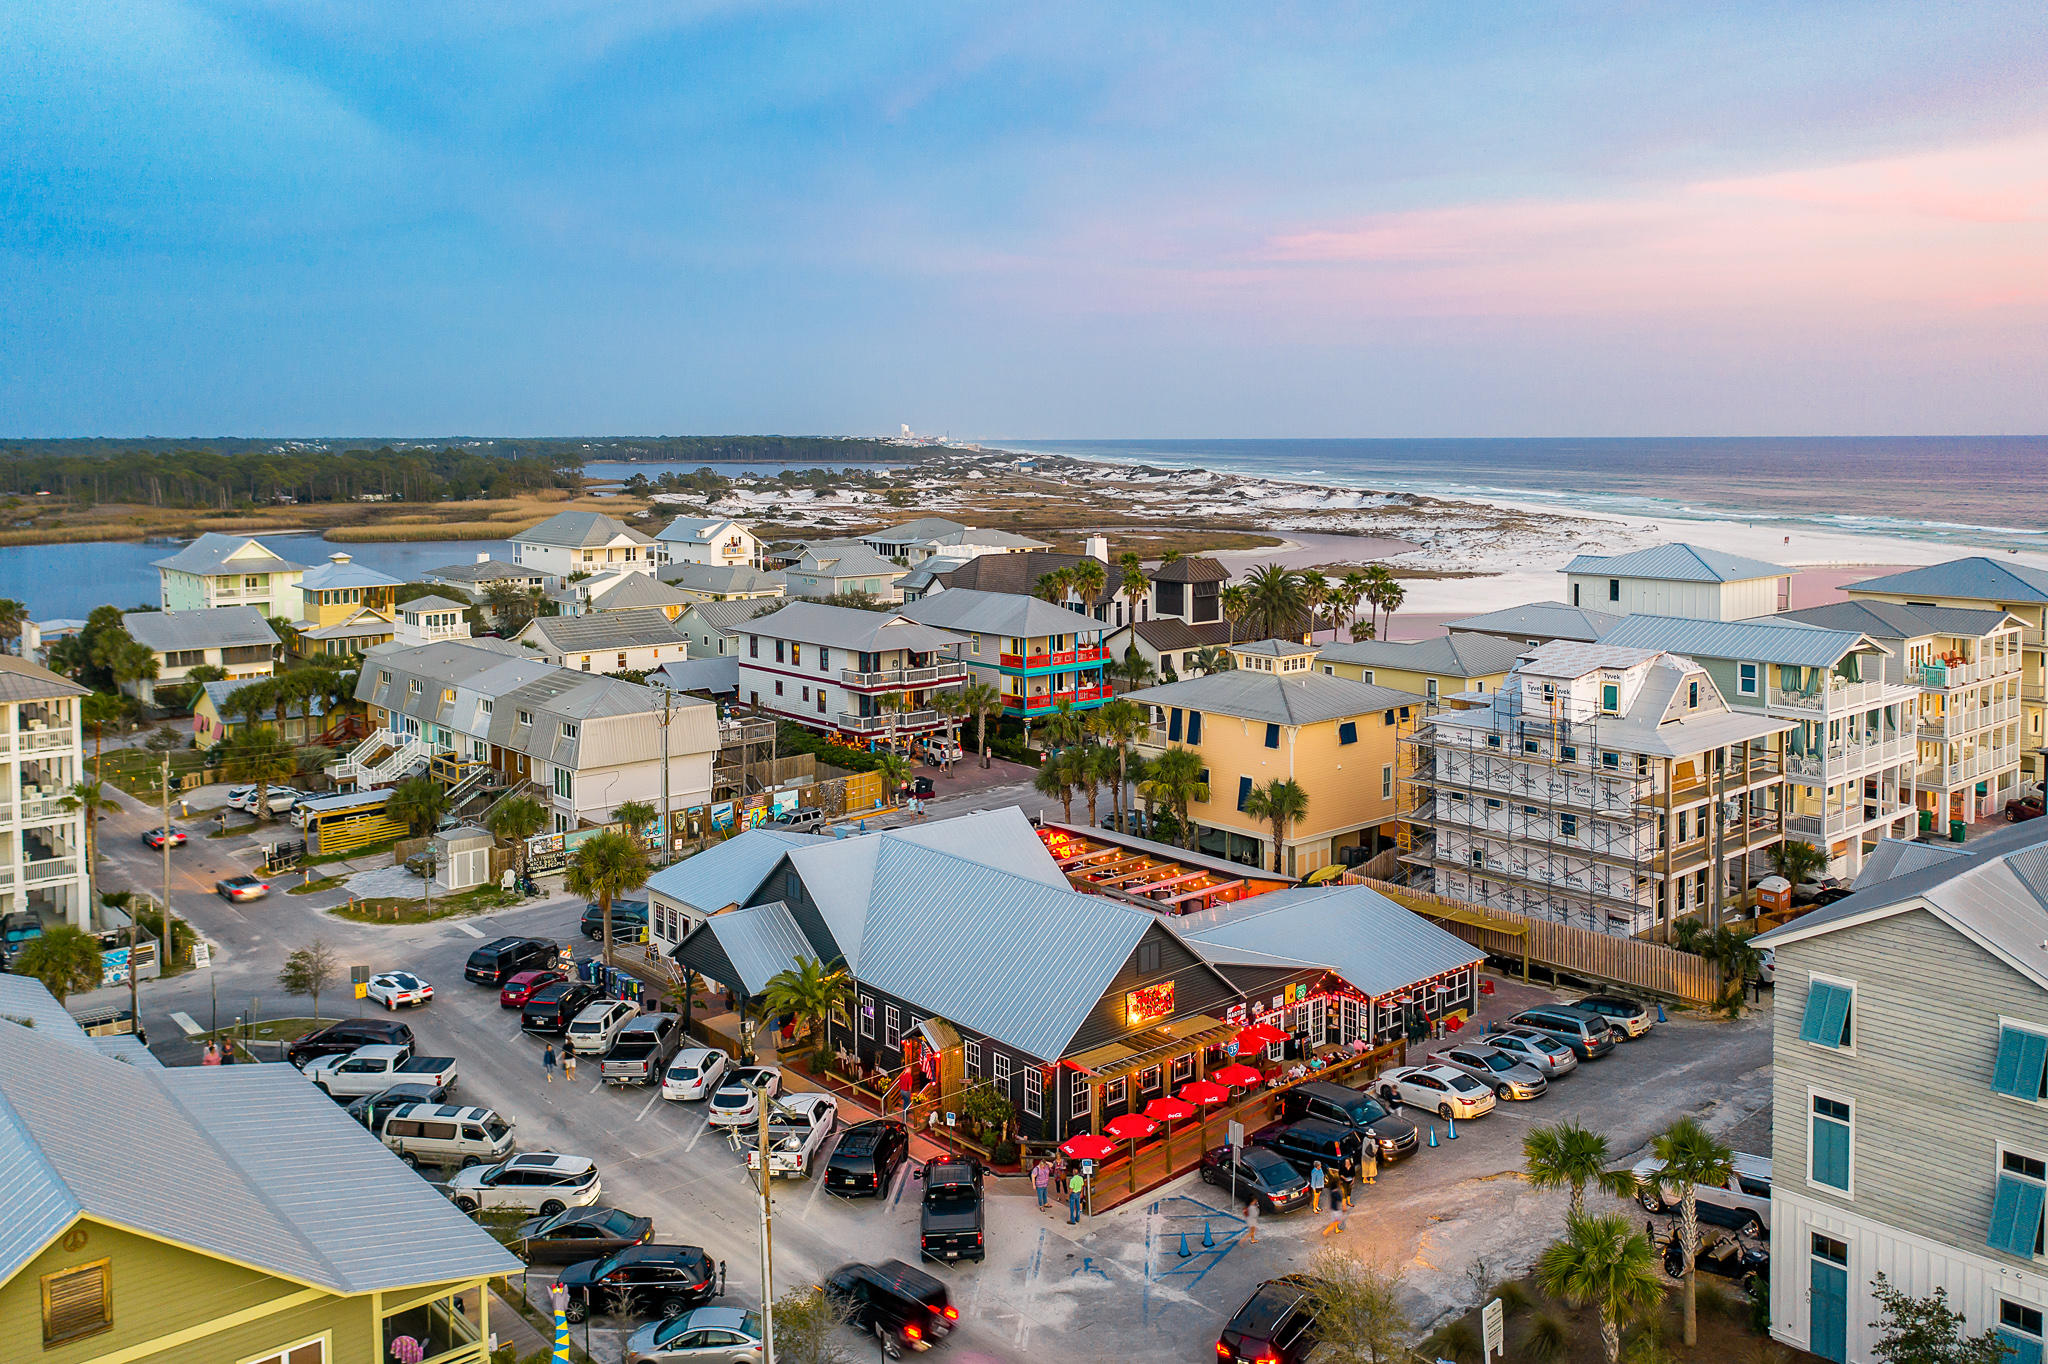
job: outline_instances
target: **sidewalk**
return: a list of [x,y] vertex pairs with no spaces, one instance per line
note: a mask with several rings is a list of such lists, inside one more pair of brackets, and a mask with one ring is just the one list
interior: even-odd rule
[[552,1340],[521,1315],[502,1295],[493,1291],[489,1311],[490,1330],[500,1346],[511,1345],[517,1358],[522,1358],[552,1350]]

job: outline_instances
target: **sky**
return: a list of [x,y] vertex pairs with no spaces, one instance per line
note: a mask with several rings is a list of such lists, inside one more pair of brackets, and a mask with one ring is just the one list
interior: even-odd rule
[[2024,3],[1382,4],[1033,3],[1026,5],[417,0],[39,0],[0,7],[0,436],[893,433],[899,423],[963,438],[2043,433],[2048,423],[2048,6]]

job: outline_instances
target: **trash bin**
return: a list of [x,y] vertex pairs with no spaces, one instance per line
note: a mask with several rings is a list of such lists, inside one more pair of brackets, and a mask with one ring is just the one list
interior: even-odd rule
[[1927,809],[1921,809],[1919,813],[1919,830],[1924,833],[1930,832],[1934,829],[1935,812]]
[[1961,843],[1965,841],[1965,821],[1958,819],[1949,821],[1949,837],[1952,842]]

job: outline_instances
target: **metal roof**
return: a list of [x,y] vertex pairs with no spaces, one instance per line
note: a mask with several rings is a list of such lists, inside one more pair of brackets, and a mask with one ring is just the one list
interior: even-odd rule
[[0,653],[0,703],[28,701],[87,695],[89,689],[29,660]]
[[1102,621],[1027,595],[955,587],[901,606],[896,613],[923,623],[958,630],[1024,638],[1060,635],[1100,635],[1106,628]]
[[466,611],[469,604],[437,595],[421,596],[399,604],[394,608],[401,614],[422,614],[430,612]]
[[677,691],[723,694],[737,692],[739,658],[735,656],[691,659],[663,665],[649,674],[647,681],[649,686],[664,686]]
[[327,561],[306,571],[299,584],[302,590],[330,590],[356,588],[393,587],[402,586],[402,581],[362,564],[355,563],[347,555],[335,554]]
[[1601,638],[1600,647],[1626,647],[1672,651],[1691,657],[1821,668],[1833,667],[1852,652],[1882,653],[1882,647],[1858,632],[1826,629],[1798,621],[1772,617],[1727,621],[1637,614],[1627,617]]
[[201,535],[174,555],[152,562],[153,567],[199,575],[212,575],[235,572],[287,572],[304,570],[307,566],[286,560],[252,537],[209,532]]
[[2048,603],[2048,571],[1975,555],[1851,584],[1843,590],[1853,594],[1858,592],[1955,597],[1996,602]]
[[692,591],[720,594],[747,593],[781,594],[785,587],[785,575],[780,571],[763,570],[749,565],[712,565],[685,563],[663,566],[658,573],[662,580]]
[[657,606],[619,610],[604,610],[576,616],[536,617],[518,637],[522,641],[536,638],[547,651],[564,654],[667,645],[686,645],[689,637]]
[[1704,582],[1735,582],[1767,577],[1785,577],[1793,571],[1784,566],[1679,542],[1612,556],[1578,555],[1562,570],[1568,574],[1588,574],[1673,581]]
[[2008,623],[2024,624],[2005,611],[1970,608],[1907,605],[1885,601],[1852,599],[1780,613],[1780,617],[1829,629],[1855,630],[1875,638],[1901,641],[1934,634],[1977,638]]
[[820,951],[808,942],[783,902],[775,901],[716,913],[702,922],[692,933],[709,932],[716,940],[737,973],[742,990],[748,997],[761,993],[773,977],[794,967],[800,959],[817,957]]
[[532,527],[509,537],[513,542],[577,548],[605,546],[622,537],[635,545],[652,545],[654,539],[608,515],[599,512],[567,510],[556,514]]
[[89,1045],[88,1036],[67,1009],[38,981],[30,977],[0,972],[0,1021],[30,1021],[40,1036],[68,1042],[81,1047]]
[[1524,640],[1569,639],[1591,642],[1622,617],[1617,615],[1556,602],[1532,602],[1448,622],[1446,629],[1455,632],[1479,632],[1520,637]]
[[621,575],[619,581],[593,588],[587,595],[592,607],[605,611],[614,611],[638,607],[688,606],[698,599],[648,573],[629,572]]
[[1605,669],[1626,669],[1654,658],[1664,650],[1656,648],[1627,648],[1608,644],[1561,640],[1547,642],[1524,654],[1518,664],[1517,671],[1545,677],[1576,678]]
[[1417,641],[1359,641],[1323,646],[1317,657],[1322,660],[1468,678],[1491,676],[1510,671],[1527,646],[1521,642],[1478,633],[1454,633]]
[[1860,891],[1909,873],[1916,872],[1928,867],[1961,860],[1966,861],[1973,855],[1962,846],[1949,843],[1923,843],[1916,840],[1885,838],[1866,854],[1863,866],[1852,883],[1852,888]]
[[851,541],[808,542],[801,557],[786,570],[786,574],[804,574],[835,579],[857,577],[889,577],[892,581],[907,571],[903,566],[881,557],[864,545]]
[[489,582],[504,579],[537,582],[544,582],[548,575],[527,566],[488,559],[480,561],[450,565],[431,570],[423,576],[426,581],[469,582]]
[[1260,722],[1297,726],[1351,718],[1424,703],[1421,695],[1311,671],[1286,675],[1239,668],[1129,693],[1126,699],[1155,706],[1177,707]]
[[962,523],[941,517],[923,517],[891,527],[865,533],[858,538],[879,543],[905,544],[918,543],[939,536],[965,531],[971,529]]
[[744,532],[746,528],[730,518],[698,518],[677,515],[655,537],[658,541],[695,543],[709,541],[721,527],[732,525]]
[[768,613],[750,618],[747,633],[852,651],[882,651],[906,649],[918,652],[948,650],[962,642],[963,636],[909,619],[903,610],[872,611],[802,601],[785,604]]
[[709,915],[750,898],[779,863],[793,849],[830,840],[813,835],[760,827],[746,832],[694,854],[656,873],[648,880],[646,889]]
[[[226,708],[227,698],[239,689],[268,679],[231,679],[202,683],[205,696],[212,702],[216,714],[224,718],[228,716]],[[304,717],[307,713],[305,700],[293,700],[286,706],[285,715],[287,719]],[[326,712],[325,697],[315,696],[310,699],[312,717],[323,717]],[[274,709],[266,707],[265,718],[274,718]]]
[[1485,960],[1483,952],[1366,886],[1301,886],[1271,892],[1186,915],[1175,923],[1182,936],[1198,947],[1213,944],[1328,966],[1364,994],[1376,997],[1402,990],[1420,981]]
[[157,653],[200,649],[279,644],[279,639],[259,609],[248,604],[181,611],[144,611],[123,613],[122,622],[130,636]]
[[1230,577],[1229,571],[1216,560],[1198,556],[1185,556],[1170,562],[1162,563],[1148,573],[1152,581],[1199,583],[1204,582],[1227,582]]
[[743,598],[735,600],[696,602],[684,613],[685,617],[692,615],[703,622],[706,627],[724,634],[735,634],[744,623],[756,617],[779,609],[772,598]]

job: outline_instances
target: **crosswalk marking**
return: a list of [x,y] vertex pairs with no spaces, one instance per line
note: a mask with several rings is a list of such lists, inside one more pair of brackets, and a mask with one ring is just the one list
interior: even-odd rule
[[479,939],[486,938],[486,934],[465,922],[457,922],[454,926],[462,932]]
[[172,1020],[183,1032],[187,1036],[195,1036],[200,1034],[204,1031],[188,1013],[178,1010],[171,1015]]

